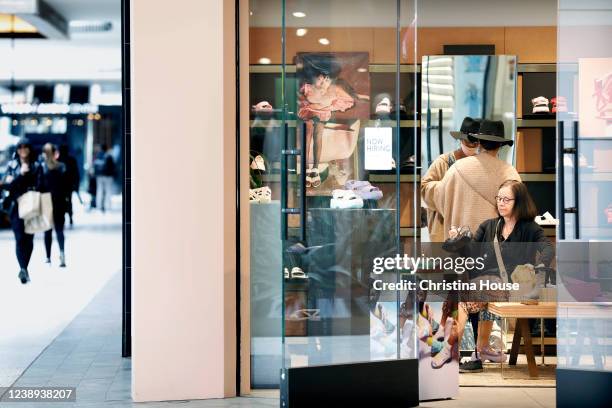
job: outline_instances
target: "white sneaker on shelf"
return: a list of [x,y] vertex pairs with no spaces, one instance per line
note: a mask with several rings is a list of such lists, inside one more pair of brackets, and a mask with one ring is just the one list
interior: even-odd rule
[[542,96],[538,96],[540,97],[533,98],[531,101],[533,105],[533,108],[532,113],[550,113],[549,106],[549,100]]
[[333,190],[332,194],[332,198],[330,204],[330,208],[335,209],[358,209],[363,208],[364,203],[362,198],[355,194],[355,192],[348,190],[341,190]]
[[293,267],[291,270],[291,275],[290,275],[292,279],[307,279],[308,277],[301,268],[297,267]]
[[535,218],[535,222],[539,225],[558,225],[559,221],[552,216],[549,212],[545,212],[542,216],[536,216]]

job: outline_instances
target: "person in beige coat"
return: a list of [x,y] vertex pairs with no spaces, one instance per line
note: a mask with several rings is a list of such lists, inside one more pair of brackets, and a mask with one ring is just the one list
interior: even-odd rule
[[427,225],[431,242],[444,242],[444,221],[441,213],[435,210],[435,204],[433,201],[433,192],[435,185],[441,181],[448,170],[456,161],[476,154],[479,143],[475,141],[468,140],[468,136],[472,136],[478,133],[481,120],[467,117],[463,119],[460,131],[451,131],[450,133],[455,139],[460,141],[460,147],[454,151],[442,154],[437,158],[433,162],[421,180],[421,197],[427,208]]
[[504,145],[512,146],[513,141],[504,137],[504,126],[502,121],[495,121],[483,120],[477,135],[467,137],[470,141],[479,140],[481,152],[477,155],[466,158],[456,162],[446,173],[440,182],[436,183],[427,193],[427,202],[432,203],[432,209],[440,213],[443,219],[444,240],[449,238],[449,230],[454,226],[468,226],[473,234],[484,220],[497,217],[495,197],[498,187],[506,180],[522,180],[514,167],[497,157],[500,148]]

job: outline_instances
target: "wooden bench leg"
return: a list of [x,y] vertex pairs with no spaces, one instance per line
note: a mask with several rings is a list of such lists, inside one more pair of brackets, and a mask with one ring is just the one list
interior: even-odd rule
[[531,333],[529,328],[528,319],[521,319],[521,332],[524,342],[525,351],[527,359],[529,374],[531,378],[538,378],[538,369],[535,361],[535,357],[532,344]]
[[515,326],[515,330],[512,343],[509,361],[509,365],[516,365],[518,353],[520,347],[521,331],[521,326],[520,322],[524,319],[517,319]]

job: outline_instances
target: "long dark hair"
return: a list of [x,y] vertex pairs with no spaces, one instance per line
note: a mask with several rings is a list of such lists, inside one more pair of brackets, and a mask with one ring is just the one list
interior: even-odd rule
[[537,214],[537,208],[533,200],[524,183],[516,180],[505,180],[498,188],[508,187],[512,190],[514,197],[513,215],[520,221],[533,221]]

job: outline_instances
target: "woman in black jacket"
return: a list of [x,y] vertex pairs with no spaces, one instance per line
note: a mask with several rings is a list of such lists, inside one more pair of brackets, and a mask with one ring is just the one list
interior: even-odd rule
[[[64,246],[65,239],[64,234],[65,214],[68,210],[68,202],[71,192],[71,187],[67,176],[66,165],[58,160],[59,152],[56,146],[50,143],[46,143],[43,148],[43,158],[41,174],[42,176],[41,187],[41,191],[51,193],[53,209],[53,221],[57,239],[60,250],[60,267],[66,267],[65,259]],[[51,263],[52,229],[45,231],[44,236],[46,255],[46,263]]]
[[38,189],[40,184],[40,167],[36,161],[30,142],[27,138],[23,138],[18,141],[16,155],[14,159],[10,161],[5,175],[0,186],[3,189],[7,190],[10,193],[4,203],[6,209],[9,214],[12,229],[14,233],[16,242],[16,254],[20,269],[18,276],[22,284],[26,284],[30,280],[28,270],[27,270],[33,250],[33,241],[34,235],[25,233],[25,228],[24,221],[19,217],[17,200],[22,195],[28,191]]
[[[534,220],[537,213],[536,207],[525,185],[519,181],[508,180],[500,185],[496,199],[499,217],[487,220],[480,225],[471,242],[462,252],[472,257],[483,257],[484,268],[470,271],[470,279],[475,280],[483,280],[491,282],[498,279],[512,282],[511,274],[518,265],[530,264],[532,265],[541,264],[549,266],[554,258],[554,251],[550,241],[546,238],[543,230]],[[462,302],[460,309],[460,315],[465,315],[476,306],[481,310],[478,332],[477,351],[469,362],[460,365],[460,372],[482,372],[482,360],[497,361],[506,357],[501,353],[489,349],[489,338],[493,324],[493,317],[485,309],[487,303],[477,302]],[[500,271],[500,267],[495,250],[495,243],[496,239],[499,246],[501,258],[506,272]],[[465,318],[460,317],[458,325],[465,324]],[[457,231],[451,231],[448,236],[455,237]],[[463,331],[461,326],[459,332]]]

